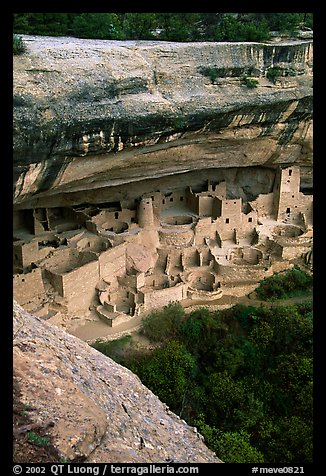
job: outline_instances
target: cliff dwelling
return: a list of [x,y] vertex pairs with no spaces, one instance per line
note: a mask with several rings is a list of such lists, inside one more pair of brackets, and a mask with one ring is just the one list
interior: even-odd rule
[[[267,168],[259,173],[270,177],[262,186],[242,187],[232,179],[233,170],[206,171],[206,179],[201,173],[194,183],[184,185],[188,175],[170,182],[165,181],[166,188],[158,188],[158,181],[147,182],[147,191],[136,196],[126,189],[120,201],[108,196],[106,202],[42,208],[16,209],[14,213],[13,282],[15,299],[27,310],[44,319],[70,328],[86,319],[103,321],[113,327],[173,302],[204,303],[217,301],[224,295],[237,295],[242,290],[254,289],[261,279],[299,263],[308,268],[311,262],[312,239],[312,195],[300,187],[300,167],[296,165]],[[253,185],[259,168],[252,167],[250,172]]]
[[[312,272],[313,219],[312,214],[312,118],[313,40],[298,39],[286,41],[177,43],[160,41],[123,41],[23,35],[27,50],[14,58],[14,207],[13,278],[14,298],[29,312],[72,331],[90,320],[112,332],[130,326],[145,314],[173,302],[180,302],[185,308],[200,305],[221,306],[254,290],[261,279],[296,265]],[[256,85],[252,89],[243,82],[244,75]],[[279,75],[271,80],[271,71]],[[214,79],[206,72],[213,71]]]

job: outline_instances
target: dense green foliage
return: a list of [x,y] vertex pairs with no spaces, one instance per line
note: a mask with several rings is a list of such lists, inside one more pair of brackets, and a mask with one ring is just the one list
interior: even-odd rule
[[312,27],[312,13],[169,13],[14,13],[14,32],[21,34],[64,36],[74,36],[84,38],[117,39],[156,39],[174,41],[264,41],[270,39],[270,31],[292,32],[303,26]]
[[17,35],[13,35],[13,53],[14,55],[18,55],[22,54],[26,51],[26,47],[24,42],[23,42],[22,38]]
[[125,354],[120,363],[130,368],[163,401],[190,424],[198,427],[208,445],[224,462],[258,462],[300,464],[312,462],[312,301],[290,306],[252,307],[237,305],[227,310],[211,312],[206,308],[200,308],[186,315],[180,304],[170,305],[161,311],[156,311],[143,318],[142,333],[155,343],[155,350],[148,352],[133,351]]
[[48,446],[50,443],[48,437],[45,437],[41,436],[35,432],[31,431],[30,430],[27,434],[27,441],[38,446]]
[[101,352],[105,355],[110,357],[119,363],[123,360],[126,347],[127,347],[131,340],[131,336],[129,334],[118,339],[114,340],[106,340],[98,339],[92,343],[92,347],[93,347]]
[[271,82],[275,82],[276,79],[282,75],[282,71],[281,68],[277,67],[271,67],[267,69],[266,76]]
[[248,76],[244,76],[242,77],[241,78],[241,83],[251,89],[258,87],[259,81],[253,78],[247,77]]
[[256,290],[257,295],[260,299],[268,301],[290,297],[302,294],[308,289],[312,287],[313,282],[313,278],[302,270],[295,268],[284,272],[278,273],[261,281],[259,286]]

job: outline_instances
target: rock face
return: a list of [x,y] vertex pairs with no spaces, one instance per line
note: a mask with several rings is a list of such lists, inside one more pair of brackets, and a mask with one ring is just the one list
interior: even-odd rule
[[204,444],[200,435],[174,414],[150,391],[146,388],[132,372],[114,362],[78,339],[24,311],[18,304],[14,303],[14,376],[20,385],[22,392],[22,401],[34,409],[28,413],[36,423],[54,422],[49,431],[55,446],[66,460],[82,460],[87,462],[160,463],[174,462],[183,463],[218,463],[222,462]]
[[[14,58],[14,199],[16,208],[31,208],[47,206],[62,206],[86,202],[95,203],[118,200],[138,189],[145,189],[148,182],[176,175],[206,170],[295,163],[300,165],[309,183],[312,160],[312,40],[281,43],[181,43],[89,40],[24,36],[28,53]],[[272,83],[266,76],[270,67],[280,67],[282,76]],[[250,89],[240,79],[244,75],[259,80],[258,88]],[[215,70],[217,78],[213,80],[209,77],[209,67]]]

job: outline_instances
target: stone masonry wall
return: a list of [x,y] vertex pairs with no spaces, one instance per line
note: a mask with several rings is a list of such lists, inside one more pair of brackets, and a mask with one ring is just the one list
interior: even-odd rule
[[161,308],[165,306],[171,302],[180,301],[187,298],[187,284],[179,283],[173,287],[164,289],[157,290],[153,290],[149,292],[144,293],[144,305],[145,309],[150,309]]
[[113,276],[114,277],[123,276],[126,271],[126,243],[122,243],[122,244],[103,252],[99,257],[99,273],[100,277],[104,278]]
[[64,296],[68,302],[68,307],[69,311],[85,310],[86,311],[96,295],[95,287],[99,280],[99,265],[98,261],[92,261],[85,264],[79,268],[75,269],[68,273],[63,275],[63,288]]
[[14,275],[13,280],[13,292],[19,304],[23,305],[27,303],[38,295],[44,293],[44,285],[43,285],[41,269],[35,268],[29,273],[24,274]]

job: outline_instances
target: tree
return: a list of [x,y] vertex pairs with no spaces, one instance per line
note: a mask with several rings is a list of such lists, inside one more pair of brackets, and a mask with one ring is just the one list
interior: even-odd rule
[[196,426],[204,437],[206,445],[211,449],[226,463],[259,463],[264,462],[264,457],[261,452],[251,445],[250,440],[250,436],[246,431],[232,432],[225,432],[218,430],[215,426],[210,426],[205,423],[203,414],[200,414],[195,423]]
[[18,35],[13,35],[13,55],[18,55],[22,54],[26,52],[26,46],[24,42],[21,37],[17,36]]
[[244,431],[237,432],[228,432],[222,433],[217,442],[216,452],[223,461],[227,463],[260,463],[264,462],[264,455],[258,450],[250,444],[250,435]]
[[25,18],[28,22],[28,34],[50,35],[55,36],[63,35],[67,34],[68,17],[68,13],[31,13]]
[[195,360],[181,343],[171,340],[164,347],[154,350],[151,356],[143,362],[138,365],[138,374],[144,384],[150,388],[158,397],[175,411],[181,411],[191,385],[191,379],[196,369]]
[[179,335],[179,331],[185,316],[184,310],[180,303],[171,303],[163,308],[163,310],[152,311],[152,312],[142,318],[141,333],[153,341],[161,342],[170,339],[175,338]]
[[256,307],[237,306],[221,311],[211,312],[206,308],[199,308],[187,315],[179,305],[169,305],[162,311],[155,311],[144,321],[160,347],[153,351],[132,356],[125,364],[135,372],[147,386],[190,424],[197,426],[205,438],[207,445],[215,451],[221,459],[227,462],[259,462],[264,460],[273,463],[290,463],[297,464],[312,461],[312,301],[290,306]]
[[30,30],[29,23],[29,16],[32,14],[24,13],[25,14],[18,13],[14,13],[13,16],[13,31],[16,33],[24,34],[28,34]]
[[72,31],[73,35],[83,38],[115,39],[122,39],[124,36],[120,23],[120,19],[118,15],[114,13],[84,13],[80,14],[76,14],[73,18],[72,23]]
[[259,430],[256,444],[258,449],[264,448],[265,460],[271,463],[302,464],[307,463],[311,463],[313,458],[312,445],[312,435],[313,427],[311,422],[307,423],[301,418],[297,416],[286,416],[279,418],[271,417],[270,419],[266,419]]
[[157,28],[157,21],[155,13],[125,13],[123,17],[123,26],[124,34],[127,39],[154,39],[155,37],[152,32],[154,30]]

